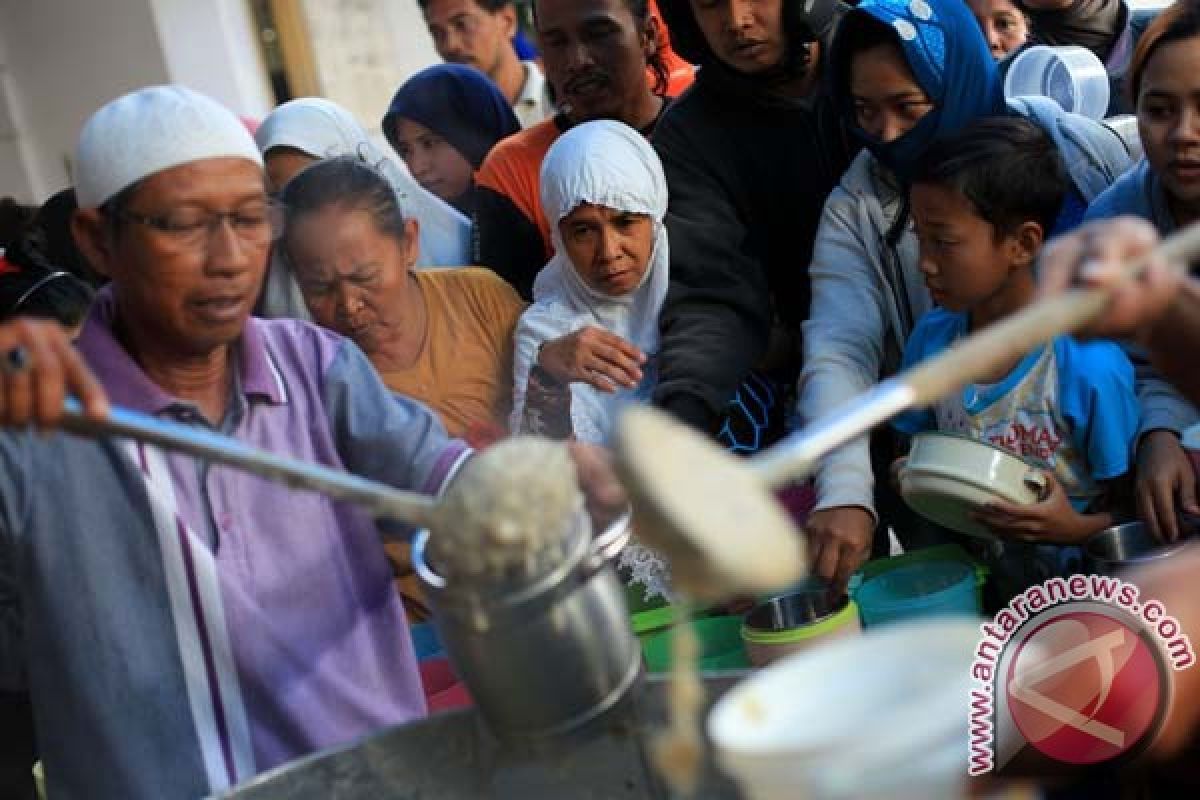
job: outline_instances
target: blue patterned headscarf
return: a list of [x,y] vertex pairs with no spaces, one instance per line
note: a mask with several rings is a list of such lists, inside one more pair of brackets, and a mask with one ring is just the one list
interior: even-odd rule
[[[954,133],[979,118],[1004,112],[1002,86],[995,62],[971,12],[964,0],[864,0],[841,21],[831,52],[836,101],[847,126],[882,163],[903,179],[916,160],[935,139]],[[900,47],[915,78],[934,104],[934,108],[911,130],[892,142],[882,143],[870,136],[857,125],[850,88],[850,42],[857,38],[856,29],[873,23],[885,25]]]

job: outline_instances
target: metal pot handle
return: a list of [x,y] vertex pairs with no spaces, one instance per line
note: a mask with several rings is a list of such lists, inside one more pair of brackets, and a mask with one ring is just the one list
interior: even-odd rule
[[427,547],[430,537],[430,529],[420,529],[415,535],[412,542],[411,557],[414,570],[423,583],[437,590],[445,589],[446,585],[445,579],[434,571],[427,562],[426,553]]
[[593,538],[587,561],[588,566],[592,569],[598,569],[608,562],[616,559],[626,546],[632,534],[632,508],[628,508],[603,531]]
[[1024,477],[1023,481],[1027,487],[1036,492],[1038,502],[1044,500],[1049,486],[1049,480],[1045,472],[1041,469],[1031,468]]
[[[593,538],[583,564],[585,571],[589,576],[609,562],[616,559],[627,544],[632,533],[632,507],[624,512],[600,534]],[[412,542],[411,556],[414,570],[423,583],[435,589],[441,590],[446,588],[446,580],[432,569],[426,554],[431,532],[427,529],[421,529],[415,535]]]

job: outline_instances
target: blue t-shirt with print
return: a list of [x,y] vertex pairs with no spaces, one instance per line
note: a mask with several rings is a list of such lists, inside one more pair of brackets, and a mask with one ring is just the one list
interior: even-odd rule
[[[1080,342],[1065,336],[1027,355],[1000,383],[969,386],[929,408],[901,415],[893,425],[908,435],[931,429],[957,433],[998,445],[1051,468],[1078,510],[1084,510],[1100,492],[1100,482],[1123,476],[1130,468],[1131,450],[1139,419],[1132,366],[1118,345],[1105,341]],[[968,314],[936,308],[920,319],[906,346],[904,364],[905,368],[943,351],[968,332]]]

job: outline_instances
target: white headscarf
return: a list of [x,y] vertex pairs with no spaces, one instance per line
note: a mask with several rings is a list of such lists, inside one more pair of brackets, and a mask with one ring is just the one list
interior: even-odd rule
[[[662,166],[653,148],[639,132],[617,121],[599,120],[574,127],[555,141],[542,162],[540,182],[543,207],[550,225],[556,254],[535,279],[533,304],[521,318],[515,340],[513,429],[518,428],[523,413],[526,387],[540,344],[591,325],[605,329],[631,342],[650,358],[646,378],[636,390],[619,390],[614,394],[603,393],[582,382],[571,384],[573,430],[579,440],[607,443],[618,412],[626,405],[647,400],[654,378],[653,358],[659,347],[658,321],[669,283],[669,247],[664,221],[669,196]],[[585,202],[624,212],[648,215],[652,219],[654,242],[649,265],[637,290],[617,298],[589,288],[570,261],[560,235],[559,221]]]
[[[287,102],[275,109],[262,123],[254,137],[263,156],[273,147],[291,147],[319,159],[350,155],[356,156],[380,170],[395,189],[403,216],[418,219],[420,227],[418,266],[463,266],[469,263],[470,239],[470,221],[454,208],[420,186],[403,163],[394,159],[372,143],[366,131],[347,110],[324,98],[303,98]],[[293,279],[280,258],[274,257],[267,279],[264,308],[267,316],[297,316],[308,318],[307,311]]]

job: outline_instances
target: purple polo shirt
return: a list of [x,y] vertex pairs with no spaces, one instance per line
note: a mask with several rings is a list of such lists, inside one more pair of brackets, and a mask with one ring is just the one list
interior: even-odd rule
[[[212,723],[218,760],[233,782],[245,781],[246,762],[237,766],[238,719],[253,751],[252,771],[260,771],[317,750],[353,741],[374,730],[423,716],[425,707],[411,640],[374,520],[359,508],[185,456],[161,454],[177,514],[182,576],[174,626],[198,630],[192,652],[180,644],[186,672],[189,664],[200,690],[191,708]],[[436,417],[423,406],[388,392],[363,354],[349,341],[300,321],[250,319],[234,350],[235,380],[228,412],[218,430],[267,451],[354,472],[402,488],[437,492],[470,451],[463,443],[448,438]],[[208,426],[196,408],[167,394],[144,374],[112,334],[113,297],[102,292],[79,340],[79,348],[115,404],[183,423]],[[199,600],[204,591],[204,563],[215,569],[216,615]],[[131,458],[146,470],[147,452],[130,443]],[[222,654],[237,676],[220,675]]]

